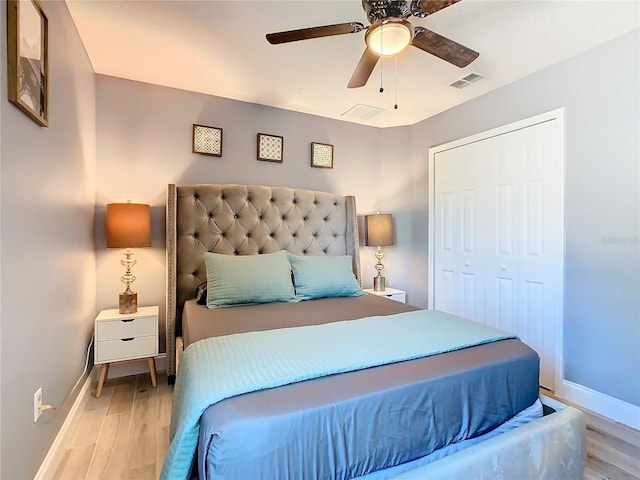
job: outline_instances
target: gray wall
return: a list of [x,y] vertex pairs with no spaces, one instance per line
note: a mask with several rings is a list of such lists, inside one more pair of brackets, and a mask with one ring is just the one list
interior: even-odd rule
[[425,287],[411,292],[416,303],[425,306],[427,299],[426,247],[427,215],[428,148],[554,109],[565,106],[566,144],[565,217],[566,245],[565,262],[564,335],[565,379],[640,407],[640,210],[640,34],[637,30],[598,48],[440,114],[411,127],[413,144],[407,177],[415,210],[412,220],[412,238],[407,240],[407,258],[416,259],[409,268],[413,285]]
[[[82,371],[95,313],[95,261],[93,241],[93,224],[95,197],[95,101],[94,74],[64,2],[45,1],[42,5],[49,19],[50,128],[41,128],[6,99],[6,43],[2,41],[1,158],[1,305],[2,347],[1,351],[2,459],[0,477],[4,479],[33,478],[60,427],[79,389],[69,394]],[[45,412],[37,423],[33,423],[33,395],[38,387],[43,387],[43,401],[59,408],[58,412]],[[1,32],[6,32],[6,3],[0,8]]]
[[[378,188],[381,135],[382,130],[290,111],[111,77],[98,75],[96,79],[97,103],[97,188],[96,211],[97,308],[113,308],[122,289],[119,279],[123,269],[119,262],[122,251],[104,249],[104,212],[106,203],[130,200],[152,204],[153,249],[136,249],[138,264],[133,268],[137,279],[134,285],[140,305],[156,304],[161,306],[161,330],[164,330],[165,284],[165,209],[167,184],[218,183],[260,184],[314,189],[356,196],[358,212],[362,214],[372,213],[381,208]],[[192,154],[191,131],[193,123],[215,126],[223,129],[223,156],[219,158]],[[256,161],[256,136],[258,132],[284,136],[284,163]],[[312,141],[334,144],[334,169],[310,168],[310,145]],[[365,247],[363,253],[364,285],[371,287],[375,261],[373,248]],[[389,276],[393,274],[393,267],[388,267]],[[166,346],[161,338],[161,351]]]

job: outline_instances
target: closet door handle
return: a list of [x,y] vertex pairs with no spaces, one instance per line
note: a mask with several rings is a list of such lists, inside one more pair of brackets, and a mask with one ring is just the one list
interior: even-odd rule
[[508,268],[508,266],[506,265],[502,265],[501,268],[502,271],[506,271]]

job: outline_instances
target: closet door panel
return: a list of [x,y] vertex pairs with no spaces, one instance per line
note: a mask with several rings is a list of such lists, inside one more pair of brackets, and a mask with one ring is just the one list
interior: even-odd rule
[[561,212],[562,208],[562,152],[558,147],[558,127],[551,121],[497,135],[435,154],[435,202],[436,222],[434,261],[434,307],[514,333],[541,355],[541,384],[552,389],[554,384],[558,327],[561,323],[561,292],[562,234]]

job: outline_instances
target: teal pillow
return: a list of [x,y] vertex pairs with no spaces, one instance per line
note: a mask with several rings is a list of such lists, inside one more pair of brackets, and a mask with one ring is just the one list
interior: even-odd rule
[[293,273],[295,291],[297,300],[305,300],[328,297],[339,297],[358,296],[364,294],[353,273],[351,256],[301,256],[288,254]]
[[212,308],[227,306],[257,304],[275,302],[286,302],[295,300],[295,294],[291,278],[291,266],[284,251],[274,253],[242,256],[217,254],[208,252],[204,254],[207,274],[207,307]]

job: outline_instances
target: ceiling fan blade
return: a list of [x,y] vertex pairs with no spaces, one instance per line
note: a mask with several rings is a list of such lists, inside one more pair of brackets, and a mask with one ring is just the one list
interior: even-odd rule
[[412,43],[412,45],[440,58],[460,68],[464,68],[476,59],[479,55],[479,53],[454,41],[422,27],[415,27],[414,31],[415,33]]
[[361,32],[365,28],[363,24],[358,22],[346,23],[306,28],[288,31],[267,34],[266,39],[272,44],[278,44],[329,36]]
[[425,17],[441,10],[460,1],[461,0],[413,0],[411,3],[411,11],[412,15],[419,17]]
[[364,86],[367,82],[380,57],[369,48],[366,48],[348,84],[348,88],[356,88]]

